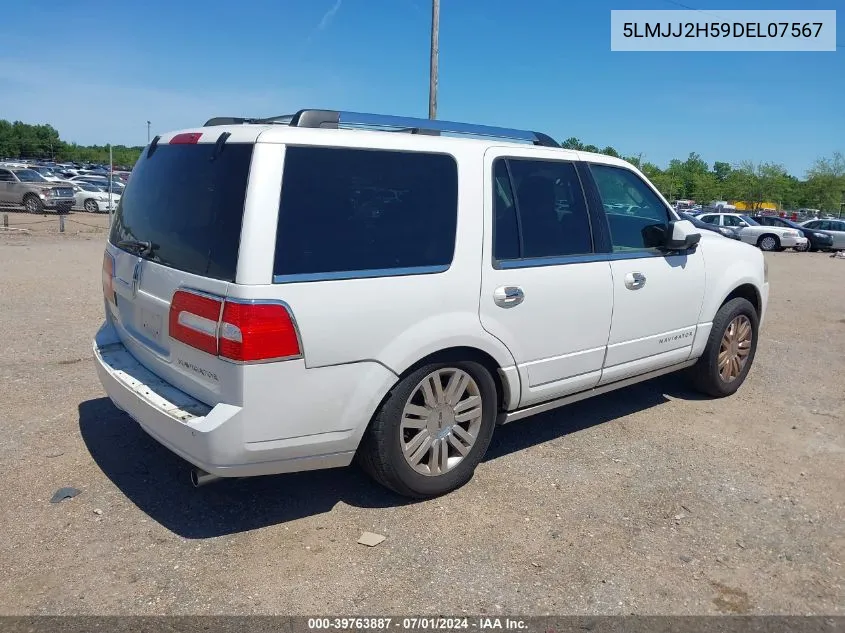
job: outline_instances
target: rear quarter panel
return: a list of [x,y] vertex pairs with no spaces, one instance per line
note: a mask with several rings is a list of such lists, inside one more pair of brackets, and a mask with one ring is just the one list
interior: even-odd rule
[[[339,280],[272,283],[272,275],[285,145],[277,142],[258,142],[255,150],[245,211],[236,284],[231,287],[230,294],[246,298],[266,298],[284,300],[290,307],[300,331],[306,367],[310,369],[357,362],[376,361],[398,375],[425,356],[448,347],[471,346],[488,353],[503,368],[514,366],[514,360],[505,346],[481,328],[478,316],[483,232],[482,146],[468,144],[448,146],[458,165],[458,220],[454,258],[448,270],[440,273]],[[405,134],[382,135],[366,146],[400,150],[408,149]],[[362,133],[332,130],[332,145],[359,147]],[[444,152],[444,145],[435,138],[417,137],[412,140],[414,149]],[[299,145],[304,131],[293,129]]]

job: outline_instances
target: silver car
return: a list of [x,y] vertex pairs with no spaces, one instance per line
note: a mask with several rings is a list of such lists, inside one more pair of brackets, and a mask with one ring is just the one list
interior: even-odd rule
[[835,250],[845,250],[845,220],[839,220],[835,219],[825,220],[816,219],[802,223],[802,226],[811,229],[824,231],[833,237],[833,243],[832,248]]
[[23,205],[26,210],[31,213],[39,213],[45,210],[55,210],[61,212],[68,212],[75,203],[74,192],[72,186],[47,181],[37,172],[31,169],[13,168],[0,168],[0,204],[9,205]]

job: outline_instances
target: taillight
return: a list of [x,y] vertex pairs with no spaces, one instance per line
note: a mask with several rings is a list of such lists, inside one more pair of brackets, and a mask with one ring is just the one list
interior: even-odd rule
[[277,303],[260,303],[250,302],[244,303],[225,301],[219,332],[219,353],[221,357],[241,362],[250,362],[282,359],[300,356],[300,348],[296,328],[286,307]]
[[174,294],[171,304],[169,316],[169,336],[190,346],[217,356],[217,330],[223,301],[206,296],[178,289]]
[[182,133],[174,136],[169,142],[169,144],[196,144],[199,140],[203,133]]
[[104,298],[113,305],[116,305],[116,296],[114,288],[114,277],[115,261],[112,255],[107,250],[104,254],[102,270],[102,281]]
[[301,353],[296,326],[287,307],[280,303],[227,300],[185,290],[176,290],[171,303],[169,318],[169,333],[172,338],[192,347],[228,360],[246,363],[299,357]]

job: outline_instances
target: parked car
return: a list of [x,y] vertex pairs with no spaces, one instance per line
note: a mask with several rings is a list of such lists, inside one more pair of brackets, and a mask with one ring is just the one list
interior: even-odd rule
[[809,251],[827,250],[831,249],[833,245],[833,238],[831,234],[803,226],[789,219],[768,215],[755,215],[750,217],[756,222],[764,226],[772,226],[795,229],[799,231],[808,241],[795,247],[795,250],[802,251]]
[[833,241],[832,248],[836,250],[845,250],[845,220],[831,219],[826,220],[811,220],[803,223],[802,226],[808,229],[822,231],[831,235]]
[[88,212],[94,213],[99,212],[107,212],[116,209],[121,195],[113,193],[109,194],[108,190],[86,182],[78,181],[74,184],[75,190],[75,203],[74,208],[83,209]]
[[[86,182],[95,185],[107,191],[109,187],[109,180],[107,177],[89,176],[82,175],[70,178],[70,182]],[[116,178],[112,180],[112,191],[121,195],[126,186],[118,179]]]
[[758,246],[762,250],[766,251],[783,250],[787,248],[801,248],[807,240],[799,230],[772,226],[762,226],[747,215],[730,213],[710,213],[699,216],[700,220],[709,224],[733,227],[738,229],[742,241]]
[[67,186],[47,181],[37,172],[30,169],[13,168],[13,169],[0,168],[0,203],[6,204],[23,205],[26,210],[31,213],[39,213],[45,210],[55,210],[61,212],[68,212],[74,204],[73,189]]
[[[196,129],[157,136],[143,152],[113,220],[103,258],[104,322],[92,343],[96,369],[110,399],[159,442],[195,465],[193,482],[343,466],[356,458],[376,480],[404,495],[421,498],[445,493],[469,481],[497,426],[669,372],[690,368],[697,388],[717,398],[735,393],[752,366],[769,292],[765,259],[759,250],[682,221],[644,175],[628,162],[604,155],[567,150],[544,134],[422,119],[307,110],[276,124],[217,118]],[[394,128],[394,132],[360,129],[360,124]],[[619,205],[634,213],[606,211]],[[413,134],[409,130],[452,134]]]
[[697,228],[715,232],[732,239],[739,240],[741,239],[738,229],[728,226],[723,226],[702,222],[699,218],[692,214],[687,212],[679,212],[679,216],[683,219],[689,220]]
[[27,168],[35,171],[41,175],[44,179],[50,182],[58,182],[65,179],[53,167],[43,166],[31,166]]

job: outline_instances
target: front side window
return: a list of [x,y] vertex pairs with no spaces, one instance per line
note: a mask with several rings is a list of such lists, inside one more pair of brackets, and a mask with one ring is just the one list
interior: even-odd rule
[[444,270],[452,263],[456,237],[458,182],[456,159],[446,154],[359,149],[289,146],[286,150],[274,264],[274,276],[341,273],[367,276],[367,272],[435,267]]
[[700,220],[708,224],[717,225],[719,224],[719,216],[715,215],[707,215],[701,217]]
[[653,249],[665,233],[671,218],[665,205],[647,184],[633,172],[627,169],[608,165],[592,164],[590,169],[599,191],[610,228],[612,244],[614,252],[624,252],[634,250]]
[[593,249],[590,225],[582,187],[574,164],[562,161],[511,159],[500,158],[494,162],[494,259],[509,260],[568,256],[592,253]]
[[742,219],[736,216],[726,215],[722,218],[724,226],[741,227],[742,225]]

